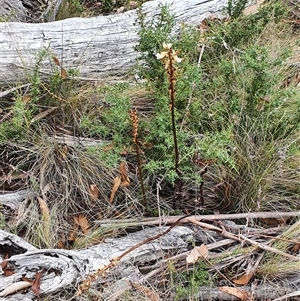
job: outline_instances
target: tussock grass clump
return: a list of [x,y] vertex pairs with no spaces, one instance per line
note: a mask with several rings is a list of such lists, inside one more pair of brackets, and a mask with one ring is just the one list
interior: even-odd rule
[[[7,162],[5,171],[10,177],[2,178],[1,186],[13,189],[29,188],[36,195],[31,197],[28,206],[29,210],[25,211],[22,221],[18,223],[18,227],[24,235],[34,244],[40,246],[55,247],[60,240],[67,247],[68,242],[73,243],[77,234],[77,229],[86,236],[92,236],[93,221],[98,219],[127,217],[125,215],[132,215],[131,200],[125,200],[124,194],[121,190],[112,204],[108,201],[113,181],[119,171],[107,167],[97,156],[88,154],[83,147],[77,147],[60,144],[50,138],[36,145],[16,146],[2,146],[1,163]],[[75,220],[80,216],[86,220],[87,224],[83,226],[83,222]],[[138,212],[138,207],[134,206],[134,212]]]
[[[206,182],[207,194],[212,193],[220,202],[217,208],[221,208],[222,211],[245,212],[250,211],[287,211],[298,210],[299,206],[299,173],[287,162],[287,158],[281,156],[279,149],[269,143],[259,147],[250,145],[249,141],[244,140],[242,144],[236,146],[235,155],[238,165],[236,169],[232,169],[224,170],[224,168],[216,166],[210,170],[205,178]],[[294,156],[293,160],[297,160],[297,156]],[[251,156],[247,156],[250,152]]]
[[[258,270],[258,273],[262,276],[272,280],[284,278],[288,276],[297,275],[298,277],[300,270],[300,261],[297,262],[289,260],[288,258],[277,254],[267,252],[264,257],[263,261]],[[289,253],[289,252],[296,253],[299,251],[300,221],[297,221],[291,226],[286,229],[281,235],[276,238],[272,244],[272,247],[284,252]]]
[[[212,23],[211,32],[207,32],[206,41],[211,47],[204,51],[202,62],[202,71],[205,75],[202,83],[203,95],[199,97],[197,108],[205,108],[197,112],[202,125],[200,129],[204,134],[208,132],[217,134],[226,131],[229,135],[229,139],[225,148],[233,164],[231,166],[219,160],[210,168],[204,179],[204,186],[207,202],[225,212],[229,210],[237,212],[282,210],[287,211],[299,208],[299,151],[295,151],[299,140],[299,96],[296,87],[298,83],[297,76],[298,70],[290,65],[290,61],[297,49],[297,40],[291,27],[280,20],[285,16],[284,7],[273,3],[276,7],[276,16],[272,17],[266,13],[268,5],[264,6],[254,17],[241,16],[227,25],[218,26]],[[251,28],[251,34],[233,27],[232,23],[245,21],[253,18],[264,21],[258,28]],[[197,104],[196,100],[193,106]]]

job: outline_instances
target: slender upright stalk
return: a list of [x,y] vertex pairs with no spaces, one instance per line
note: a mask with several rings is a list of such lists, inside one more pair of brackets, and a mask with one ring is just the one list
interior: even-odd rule
[[176,81],[176,74],[177,68],[174,63],[180,63],[182,59],[180,59],[177,55],[179,51],[174,51],[171,44],[164,44],[163,47],[166,51],[160,52],[162,53],[157,54],[157,58],[162,60],[165,66],[167,72],[169,85],[169,91],[170,103],[172,122],[172,129],[174,141],[174,150],[175,154],[174,159],[175,170],[178,176],[180,176],[179,163],[179,152],[178,145],[176,128],[175,111],[175,99],[176,91],[175,87]]
[[142,173],[141,162],[139,150],[137,135],[138,137],[138,122],[137,109],[135,109],[130,111],[130,115],[133,127],[132,138],[132,140],[135,146],[135,149],[137,157],[137,161],[139,179],[140,181],[143,198],[143,204],[146,209],[147,209],[148,204],[147,203],[146,194],[144,186],[143,178]]
[[171,107],[172,127],[174,143],[174,147],[175,155],[174,160],[175,166],[175,170],[178,176],[180,175],[179,166],[179,153],[177,140],[177,136],[175,118],[175,92],[176,94],[175,87],[175,82],[176,84],[175,75],[176,69],[173,65],[172,50],[171,52],[171,48],[168,52],[169,62],[168,74],[169,84],[170,108]]
[[176,200],[181,199],[182,195],[182,190],[183,184],[181,178],[181,173],[179,169],[179,153],[177,137],[175,115],[175,99],[176,91],[175,87],[176,81],[176,74],[177,68],[174,63],[179,63],[183,60],[176,55],[180,52],[172,49],[172,44],[163,44],[164,51],[158,54],[157,53],[157,58],[162,60],[165,66],[165,70],[167,71],[169,86],[168,90],[169,90],[170,105],[172,121],[172,128],[174,143],[174,153],[175,151],[174,160],[174,164],[175,170],[177,174],[177,179],[175,179],[175,186],[176,196],[173,201],[173,207],[176,208]]

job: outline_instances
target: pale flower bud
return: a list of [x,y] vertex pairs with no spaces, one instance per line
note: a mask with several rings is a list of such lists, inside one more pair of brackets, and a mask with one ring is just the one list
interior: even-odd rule
[[176,55],[174,55],[173,58],[175,62],[180,63],[182,60],[182,58],[180,58]]
[[163,48],[168,50],[172,48],[172,44],[170,43],[163,43]]
[[160,52],[162,53],[157,53],[156,56],[157,59],[163,59],[166,55],[167,57],[167,52]]

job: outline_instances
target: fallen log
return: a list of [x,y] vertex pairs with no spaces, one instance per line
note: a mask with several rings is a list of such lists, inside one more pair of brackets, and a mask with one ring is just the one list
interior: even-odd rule
[[0,18],[1,22],[5,21],[16,22],[25,22],[28,11],[25,6],[24,6],[20,0],[3,0],[1,1],[0,10]]
[[[173,224],[169,227],[148,228],[119,238],[108,239],[97,245],[83,250],[39,249],[32,246],[19,237],[4,231],[0,231],[0,256],[2,260],[0,267],[0,294],[1,300],[34,300],[38,298],[30,288],[21,294],[16,292],[15,287],[24,284],[30,287],[24,278],[32,281],[37,277],[37,273],[42,273],[41,281],[39,285],[41,297],[63,292],[65,298],[74,296],[75,289],[86,280],[92,281],[93,287],[97,290],[104,287],[103,296],[107,296],[107,300],[114,300],[125,292],[134,288],[138,289],[147,283],[154,286],[158,283],[156,275],[164,273],[168,268],[168,262],[176,263],[179,272],[180,267],[187,269],[186,257],[191,255],[189,248],[191,241],[204,243],[209,251],[207,255],[207,261],[210,265],[211,260],[224,257],[225,261],[221,265],[212,265],[213,270],[217,271],[236,262],[247,262],[247,258],[253,263],[253,255],[257,254],[257,250],[253,248],[253,252],[241,253],[234,257],[230,250],[226,257],[223,251],[225,246],[232,246],[239,242],[231,239],[219,239],[226,231],[216,231],[215,235],[205,228],[199,226],[202,232],[199,237],[199,230]],[[290,277],[283,280],[268,283],[255,280],[252,286],[234,286],[232,282],[223,275],[223,279],[214,285],[217,287],[200,287],[194,298],[204,300],[237,300],[235,296],[224,293],[231,290],[226,286],[222,292],[219,287],[230,285],[232,292],[246,292],[251,300],[264,300],[281,296],[288,296],[299,291],[299,273],[291,273]],[[260,236],[252,230],[252,237]],[[95,280],[95,272],[100,276]],[[292,227],[297,228],[296,224]]]
[[[1,51],[0,64],[0,83],[7,84],[29,82],[33,70],[37,65],[40,72],[48,74],[57,67],[51,59],[51,55],[57,57],[63,67],[67,70],[72,69],[78,71],[81,77],[103,78],[107,76],[124,74],[136,64],[137,53],[133,50],[138,40],[138,28],[134,23],[137,17],[136,10],[132,10],[123,13],[106,16],[100,16],[89,18],[74,18],[48,23],[22,23],[14,22],[0,23],[0,47]],[[226,0],[192,0],[188,1],[174,0],[153,0],[143,4],[142,9],[149,21],[159,12],[158,3],[172,4],[171,11],[174,15],[178,25],[182,22],[194,25],[198,24],[204,19],[212,15],[220,15],[227,2]],[[43,49],[47,51],[41,62],[37,63],[42,56]]]
[[[0,294],[1,300],[19,300],[18,294],[14,293],[6,296],[4,290],[13,284],[20,281],[24,278],[33,280],[37,272],[43,272],[40,288],[41,296],[55,293],[68,288],[74,288],[89,275],[93,273],[100,268],[110,263],[111,261],[142,241],[165,231],[169,227],[162,227],[158,228],[148,228],[120,238],[108,239],[104,242],[87,249],[77,250],[43,249],[38,249],[32,246],[16,235],[0,230],[0,258],[11,256],[7,259],[2,259],[2,263],[0,266]],[[137,271],[133,266],[154,260],[157,261],[163,258],[164,254],[175,254],[186,250],[193,233],[193,231],[186,227],[179,226],[174,228],[167,234],[156,240],[141,246],[128,254],[121,260],[116,269],[119,276],[117,277],[135,280]],[[2,270],[3,263],[8,264],[13,273],[7,277]],[[21,295],[29,300],[33,300],[37,297],[29,290]],[[106,280],[116,277],[115,272],[110,272]],[[104,281],[100,279],[100,283]]]
[[22,189],[24,190],[20,190],[13,192],[8,192],[0,193],[0,205],[4,205],[10,208],[11,209],[16,210],[19,206],[22,201],[28,197],[32,197],[34,194],[33,192],[28,189]]

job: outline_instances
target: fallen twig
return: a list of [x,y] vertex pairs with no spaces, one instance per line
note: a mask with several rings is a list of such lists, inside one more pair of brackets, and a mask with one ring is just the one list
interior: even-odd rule
[[300,296],[300,290],[290,293],[286,294],[287,295],[282,296],[279,298],[274,299],[273,301],[276,301],[287,300],[288,298]]
[[257,242],[248,238],[241,234],[237,235],[232,234],[225,230],[217,227],[213,225],[201,222],[198,221],[191,217],[187,217],[186,219],[192,223],[193,223],[207,229],[212,230],[219,232],[222,236],[242,242],[242,241],[246,241],[255,246],[261,249],[275,253],[281,255],[290,259],[294,261],[299,262],[299,257],[294,256],[281,251],[275,248]]
[[[229,220],[240,219],[259,219],[261,218],[280,219],[284,217],[300,217],[300,211],[290,212],[281,212],[275,211],[273,212],[252,212],[248,213],[226,214],[200,215],[195,215],[191,216],[194,220],[203,221]],[[133,219],[129,219],[125,221],[124,220],[120,221],[112,220],[103,220],[95,221],[96,224],[101,224],[101,226],[106,227],[115,226],[115,225],[127,227],[133,226],[150,225],[157,225],[161,224],[163,225],[172,224],[182,217],[181,223],[187,223],[188,219],[183,215],[166,217],[163,216],[155,218],[143,218],[143,220]]]

